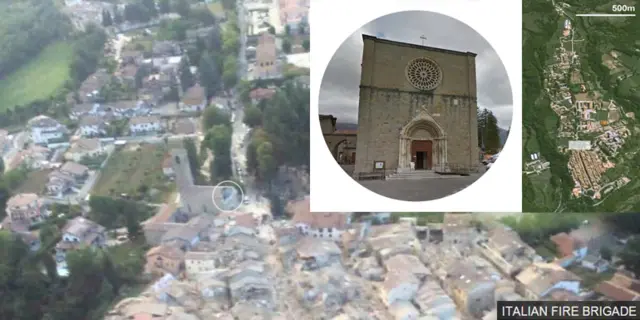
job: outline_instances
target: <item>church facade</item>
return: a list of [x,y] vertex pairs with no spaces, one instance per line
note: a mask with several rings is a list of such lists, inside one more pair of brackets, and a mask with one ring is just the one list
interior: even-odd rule
[[359,102],[355,173],[369,173],[381,169],[381,163],[386,170],[406,171],[412,168],[416,170],[432,170],[438,172],[472,172],[478,169],[477,105],[475,60],[476,54],[398,42],[363,35],[364,47],[362,60]]

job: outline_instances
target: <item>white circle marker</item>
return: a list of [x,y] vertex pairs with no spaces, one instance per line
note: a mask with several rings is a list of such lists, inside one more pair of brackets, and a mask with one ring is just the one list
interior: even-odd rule
[[[212,201],[215,207],[221,212],[234,212],[237,210],[242,206],[244,197],[244,193],[241,186],[237,183],[235,181],[229,180],[225,180],[215,185],[212,194]],[[216,199],[216,195],[217,189],[221,187],[226,187],[222,185],[226,183],[230,183],[231,184],[239,190],[240,194],[240,200],[238,203],[237,207],[234,208],[230,210],[225,210],[223,209],[217,204]]]

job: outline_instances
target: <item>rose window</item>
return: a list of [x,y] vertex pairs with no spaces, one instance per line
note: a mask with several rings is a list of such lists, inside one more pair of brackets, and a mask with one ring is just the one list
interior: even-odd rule
[[413,60],[407,65],[406,72],[407,78],[411,85],[420,90],[429,91],[435,89],[440,83],[442,79],[442,73],[438,65],[432,60],[425,58],[418,58]]

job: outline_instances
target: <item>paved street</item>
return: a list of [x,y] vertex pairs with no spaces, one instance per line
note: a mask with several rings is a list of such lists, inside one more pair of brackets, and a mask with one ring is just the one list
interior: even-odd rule
[[[258,215],[270,213],[270,205],[268,200],[261,196],[259,191],[252,187],[252,180],[247,176],[246,163],[246,147],[250,130],[243,122],[243,106],[239,98],[237,90],[233,90],[232,104],[235,106],[234,117],[231,149],[232,161],[232,167],[235,178],[244,185],[244,194],[248,197],[250,202],[242,207],[243,211],[252,213]],[[246,19],[246,11],[242,1],[237,1],[238,22],[240,29],[240,47],[238,61],[238,75],[240,79],[246,79],[248,65],[246,59],[246,30],[247,26]]]
[[405,180],[373,180],[357,181],[364,187],[380,195],[399,200],[410,201],[425,201],[439,199],[458,192],[475,182],[481,175],[471,175],[464,177],[453,177],[441,179]]

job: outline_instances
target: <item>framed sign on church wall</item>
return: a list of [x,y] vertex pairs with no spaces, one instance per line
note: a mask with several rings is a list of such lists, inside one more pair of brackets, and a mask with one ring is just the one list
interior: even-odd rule
[[374,161],[374,169],[377,170],[384,170],[385,168],[385,161]]

